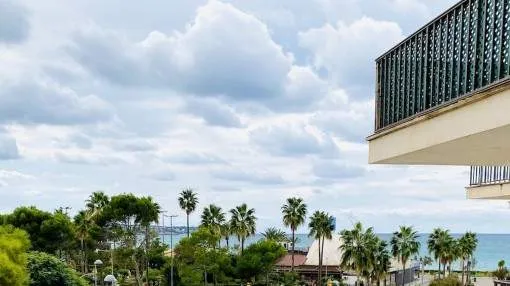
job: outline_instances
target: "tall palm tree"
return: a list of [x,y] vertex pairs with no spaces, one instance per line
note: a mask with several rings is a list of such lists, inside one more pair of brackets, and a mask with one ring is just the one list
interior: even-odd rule
[[220,238],[218,242],[220,244],[222,232],[222,227],[225,222],[225,213],[223,213],[221,207],[212,204],[205,208],[204,208],[203,212],[201,216],[201,225],[209,229],[209,230]]
[[[463,261],[461,262],[462,268],[462,284],[465,285],[469,281],[469,277],[466,273],[466,261],[470,261],[473,254],[476,249],[478,241],[475,233],[467,232],[458,240],[458,244],[459,258]],[[466,281],[463,280],[466,275]]]
[[262,234],[266,240],[271,240],[280,243],[287,242],[290,240],[287,238],[287,234],[283,231],[279,229],[272,227],[267,229],[266,230],[263,234],[262,232]]
[[406,264],[409,259],[413,256],[419,253],[420,245],[417,232],[412,227],[408,226],[401,226],[399,230],[393,234],[391,241],[392,251],[393,256],[397,258],[401,262],[403,266],[402,285],[405,285],[405,274]]
[[453,243],[453,239],[448,230],[445,230],[440,228],[436,228],[429,236],[429,238],[427,242],[427,246],[429,251],[438,262],[438,269],[439,277],[441,277],[441,264],[443,267],[443,272],[446,277],[446,265],[448,261],[448,257]]
[[250,236],[255,234],[256,220],[255,213],[255,209],[251,208],[249,209],[245,203],[235,208],[230,210],[231,216],[230,225],[232,230],[237,236],[241,244],[241,255],[244,251],[244,245],[246,238]]
[[372,262],[373,268],[372,272],[371,279],[377,281],[377,285],[381,285],[380,284],[381,279],[385,278],[390,269],[391,265],[391,260],[390,262],[391,257],[387,247],[388,246],[387,242],[383,240],[376,236],[373,236],[373,243],[369,244],[373,246],[372,255]]
[[92,217],[97,217],[103,209],[107,206],[109,202],[109,198],[105,193],[101,191],[96,191],[98,192],[93,192],[86,201],[86,206]]
[[372,258],[372,251],[377,241],[377,237],[373,231],[373,228],[364,229],[362,224],[359,222],[354,225],[353,230],[345,230],[341,231],[341,237],[342,243],[340,247],[341,253],[341,260],[340,267],[355,271],[357,276],[357,281],[373,267],[374,260]]
[[318,242],[318,253],[319,257],[318,266],[318,282],[321,283],[322,277],[322,271],[323,255],[324,243],[326,239],[332,239],[332,217],[326,213],[321,211],[316,211],[310,218],[309,227],[310,231],[309,236],[314,237]]
[[86,211],[82,210],[75,216],[74,220],[77,238],[80,240],[81,260],[81,268],[82,273],[87,273],[88,266],[86,260],[87,262],[86,253],[86,246],[85,242],[90,236],[90,231],[94,225],[94,221],[93,221],[90,213]]
[[286,227],[290,227],[292,234],[291,244],[292,250],[291,257],[292,255],[291,271],[294,271],[294,266],[295,236],[295,232],[300,225],[304,224],[306,216],[307,210],[307,206],[303,202],[303,198],[288,198],[286,204],[282,205],[283,222]]
[[190,234],[189,227],[189,217],[192,212],[194,212],[198,203],[198,199],[197,194],[193,192],[192,188],[187,188],[182,191],[179,196],[178,200],[180,208],[184,211],[185,211],[187,218],[187,237],[189,238]]
[[230,225],[230,221],[226,221],[228,222],[223,223],[221,227],[221,236],[225,239],[226,243],[226,247],[228,250],[229,246],[229,243],[230,235],[232,235],[232,231]]

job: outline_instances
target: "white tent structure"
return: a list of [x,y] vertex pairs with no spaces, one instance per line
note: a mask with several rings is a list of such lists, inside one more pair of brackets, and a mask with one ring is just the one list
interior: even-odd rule
[[[324,245],[323,265],[326,266],[338,267],[340,265],[341,257],[341,252],[340,248],[341,244],[341,239],[339,235],[333,233],[332,240],[325,240]],[[315,266],[319,265],[319,241],[315,239],[309,249],[304,265]]]

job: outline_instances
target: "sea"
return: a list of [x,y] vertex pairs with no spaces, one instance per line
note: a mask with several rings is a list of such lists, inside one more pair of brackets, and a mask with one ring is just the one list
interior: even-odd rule
[[[491,271],[496,269],[498,261],[505,260],[508,266],[510,263],[510,234],[477,234],[478,242],[478,246],[474,256],[475,260],[474,269],[481,271]],[[306,234],[296,234],[297,240],[296,249],[307,250],[314,240]],[[419,256],[430,256],[427,250],[427,244],[428,234],[421,234],[419,238],[421,248]],[[264,237],[260,234],[256,234],[256,235],[249,237],[245,243],[248,245],[257,241]],[[173,244],[175,245],[182,238],[186,236],[186,234],[173,234]],[[391,238],[391,234],[377,234],[383,239],[389,242]],[[230,245],[239,245],[239,243],[235,237],[230,238]],[[170,246],[170,235],[166,234],[164,237],[164,241]],[[427,267],[432,270],[437,269],[437,262],[432,265]],[[459,268],[459,264],[455,263],[453,266],[454,270]],[[457,238],[461,236],[461,234],[453,234],[453,236]]]

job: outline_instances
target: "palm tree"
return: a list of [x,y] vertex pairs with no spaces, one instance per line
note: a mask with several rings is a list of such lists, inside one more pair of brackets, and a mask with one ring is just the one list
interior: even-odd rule
[[221,226],[221,236],[225,239],[226,243],[227,250],[229,247],[229,239],[231,234],[232,236],[232,233],[229,221],[224,223]]
[[398,232],[394,232],[393,236],[391,240],[392,252],[393,256],[397,258],[401,262],[403,266],[402,285],[405,285],[405,274],[406,264],[409,258],[419,253],[420,245],[417,232],[412,227],[408,226],[401,226]]
[[307,206],[303,202],[303,198],[288,198],[287,203],[282,206],[283,222],[286,227],[290,227],[292,234],[291,244],[292,249],[291,256],[292,256],[291,271],[294,271],[294,262],[295,240],[295,232],[300,225],[304,224],[306,216],[307,210]]
[[87,273],[88,266],[86,262],[87,261],[86,254],[86,247],[85,240],[90,237],[90,231],[93,227],[94,223],[90,214],[86,211],[82,210],[75,216],[74,220],[77,238],[80,240],[81,256],[81,268],[82,273]]
[[332,239],[332,217],[326,213],[321,211],[316,211],[310,218],[309,227],[310,231],[309,236],[314,237],[318,242],[318,253],[319,257],[318,266],[318,282],[321,283],[322,277],[322,269],[323,255],[324,243],[326,239]]
[[371,227],[365,230],[360,222],[357,222],[352,230],[343,230],[341,233],[341,237],[342,243],[340,247],[341,253],[342,253],[340,267],[355,271],[357,276],[357,281],[373,267],[374,260],[372,257],[372,250],[376,247],[373,245],[377,243],[377,238]]
[[98,192],[93,192],[86,201],[86,206],[91,215],[91,217],[97,217],[103,209],[107,206],[109,202],[109,198],[105,193],[101,191],[96,191]]
[[232,232],[236,234],[241,244],[241,255],[244,251],[244,245],[246,238],[250,236],[255,234],[256,219],[255,214],[255,208],[248,209],[247,204],[243,204],[235,208],[230,210],[231,216],[230,225]]
[[178,200],[180,208],[184,211],[185,211],[187,218],[187,237],[189,238],[190,234],[189,227],[189,217],[192,212],[194,212],[198,203],[198,199],[196,193],[195,194],[191,188],[187,188],[182,191],[179,196]]
[[218,242],[220,245],[221,237],[222,226],[225,222],[225,215],[222,211],[221,207],[212,204],[204,209],[201,218],[201,225],[209,229],[213,234],[218,235],[220,238]]
[[466,280],[465,282],[464,279],[466,271],[466,261],[470,261],[471,257],[472,257],[474,252],[476,249],[478,241],[476,237],[476,234],[471,232],[466,232],[458,241],[458,251],[459,257],[462,261],[462,283],[463,285],[467,284],[468,279],[468,275]]
[[453,243],[453,239],[449,233],[450,231],[437,228],[429,235],[429,238],[427,242],[427,246],[429,251],[438,262],[438,267],[439,279],[441,276],[441,265],[443,265],[444,276],[446,276],[446,263],[448,262],[448,258],[450,254],[450,250]]
[[381,279],[385,278],[390,269],[391,265],[390,261],[391,257],[387,247],[388,246],[387,242],[383,240],[378,237],[374,236],[374,239],[372,244],[374,248],[371,252],[372,252],[372,262],[373,268],[372,272],[371,279],[377,281],[377,285],[381,285],[380,284]]
[[266,240],[269,240],[274,241],[280,243],[287,242],[290,240],[287,238],[287,234],[283,231],[279,229],[272,227],[267,229],[266,230],[263,234],[262,232],[262,234]]

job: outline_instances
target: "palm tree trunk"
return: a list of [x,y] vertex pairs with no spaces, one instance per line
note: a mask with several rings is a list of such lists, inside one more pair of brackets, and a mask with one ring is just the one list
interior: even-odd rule
[[226,243],[227,250],[229,247],[229,237],[227,236],[225,237]]
[[318,267],[318,281],[317,285],[320,285],[321,277],[322,266],[321,263],[321,239],[319,236],[318,241],[318,252],[319,256]]
[[446,278],[446,262],[444,262],[443,265],[443,277]]
[[[323,236],[322,240],[321,244],[322,242],[321,251],[321,259],[320,257],[321,263],[321,277],[322,275],[322,267],[323,263],[324,251],[325,237]],[[326,269],[326,276],[327,274],[327,267]]]
[[85,260],[84,243],[84,239],[82,238],[80,239],[81,251],[81,270],[84,275],[85,273]]
[[406,285],[405,284],[405,280],[406,266],[405,268],[406,263],[407,262],[403,261],[403,267],[402,282],[402,286]]
[[452,263],[453,262],[449,261],[448,272],[450,277],[451,273],[452,267],[451,268]]
[[245,239],[243,236],[241,239],[241,254],[243,254],[244,250],[244,245]]
[[292,249],[291,258],[292,256],[291,268],[292,273],[294,270],[294,248],[295,250],[294,246],[295,236],[295,231],[293,227],[292,229],[292,242],[291,240]]
[[438,279],[441,279],[441,262],[438,258],[439,263],[438,264]]
[[189,213],[187,213],[187,237],[189,238],[190,237],[189,222]]
[[461,263],[462,267],[462,285],[464,285],[465,269],[465,259],[462,259],[462,265]]

